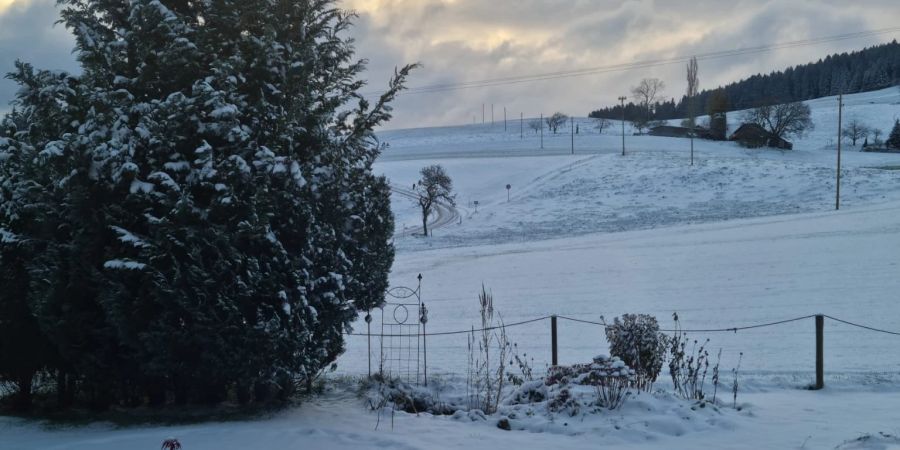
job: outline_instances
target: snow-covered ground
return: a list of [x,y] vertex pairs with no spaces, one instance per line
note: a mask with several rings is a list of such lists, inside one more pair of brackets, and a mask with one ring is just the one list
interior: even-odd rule
[[308,449],[532,449],[772,449],[849,449],[886,450],[900,447],[897,426],[898,391],[873,393],[787,390],[746,395],[741,404],[742,410],[694,410],[663,396],[643,396],[627,403],[622,410],[598,416],[554,418],[554,422],[537,425],[526,431],[505,431],[497,428],[496,421],[402,413],[378,415],[364,408],[360,399],[338,387],[300,407],[260,420],[178,426],[149,426],[118,428],[108,424],[96,424],[85,427],[57,427],[45,429],[36,423],[0,417],[0,445],[4,449],[113,450],[134,449],[157,449],[164,438],[177,437],[185,450]]
[[[399,192],[394,198],[397,257],[391,277],[393,285],[414,285],[417,274],[422,273],[423,298],[429,309],[429,332],[464,330],[476,324],[476,295],[483,284],[493,292],[495,305],[508,323],[554,314],[593,321],[630,312],[654,314],[666,328],[677,310],[686,328],[728,328],[821,313],[889,330],[900,330],[900,170],[900,154],[865,154],[845,143],[841,211],[834,211],[837,100],[829,98],[810,101],[816,128],[788,151],[743,149],[732,143],[695,141],[695,166],[690,167],[688,140],[626,135],[626,156],[622,157],[619,122],[599,134],[589,119],[579,119],[574,156],[568,127],[555,136],[545,134],[544,147],[526,125],[521,140],[518,120],[503,124],[388,131],[379,136],[390,145],[375,167],[400,189],[411,187],[423,165],[441,163],[453,178],[461,220],[438,227],[429,239],[410,234],[421,220],[413,203]],[[605,416],[559,418],[543,427],[527,421],[527,432],[498,430],[496,420],[474,421],[400,413],[374,430],[377,416],[339,386],[303,406],[266,419],[222,424],[116,429],[108,425],[48,430],[33,422],[0,418],[0,448],[151,448],[170,435],[180,437],[185,449],[273,448],[592,448],[604,445],[619,448],[900,448],[897,420],[900,407],[900,338],[825,320],[826,390],[812,393],[801,388],[811,382],[814,365],[814,326],[812,318],[767,328],[725,333],[692,333],[693,338],[709,338],[712,352],[722,349],[722,371],[727,382],[741,352],[741,411],[697,412],[670,398],[646,395]],[[900,112],[900,90],[896,88],[845,97],[845,116],[888,131]],[[466,336],[431,336],[428,341],[429,376],[451,389],[466,368]],[[584,362],[608,349],[601,327],[560,320],[560,363]],[[510,337],[541,371],[550,359],[549,321],[509,328]],[[367,369],[366,338],[351,336],[337,367],[341,375],[363,375]],[[740,114],[730,114],[730,123],[736,127]]]

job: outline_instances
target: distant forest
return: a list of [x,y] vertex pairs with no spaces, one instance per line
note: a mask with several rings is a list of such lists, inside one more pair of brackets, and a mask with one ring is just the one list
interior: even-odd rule
[[[900,84],[900,44],[895,40],[890,43],[871,47],[856,52],[831,55],[814,63],[793,67],[765,75],[759,74],[723,87],[727,98],[729,111],[748,109],[765,103],[801,101],[843,93],[848,94],[876,90]],[[687,98],[683,96],[676,104],[674,98],[654,104],[653,120],[665,120],[687,117]],[[618,119],[622,118],[622,107],[618,105],[592,111],[588,116],[597,118]],[[709,98],[717,89],[701,91],[697,97],[698,113],[705,114]],[[639,104],[629,103],[625,105],[626,120],[631,120],[646,112]],[[701,69],[700,76],[702,81],[703,74]]]

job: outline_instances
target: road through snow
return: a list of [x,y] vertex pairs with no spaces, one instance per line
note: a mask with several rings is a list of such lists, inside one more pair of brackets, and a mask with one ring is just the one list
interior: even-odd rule
[[[428,227],[431,233],[435,230],[457,222],[460,218],[460,214],[456,207],[445,202],[441,201],[434,202],[433,211],[429,217]],[[414,202],[418,200],[419,196],[414,190],[407,189],[391,184],[391,190],[393,195]],[[424,231],[421,226],[404,228],[396,232],[395,235],[405,236],[422,235]]]

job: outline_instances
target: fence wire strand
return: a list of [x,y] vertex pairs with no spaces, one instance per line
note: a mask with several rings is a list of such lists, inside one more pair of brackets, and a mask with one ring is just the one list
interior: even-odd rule
[[[538,318],[512,323],[504,323],[500,325],[490,327],[475,329],[457,331],[441,332],[434,332],[422,333],[429,336],[456,335],[495,330],[497,329],[513,327],[550,319],[551,316],[544,316]],[[379,334],[373,333],[345,333],[344,334],[351,336],[389,337],[394,335]],[[396,335],[397,336],[407,336],[405,335]]]
[[[667,332],[735,332],[743,330],[767,327],[803,320],[815,317],[815,315],[809,315],[801,317],[772,322],[739,327],[722,328],[714,329],[661,329],[658,331]],[[605,323],[572,318],[564,316],[556,316],[560,319],[589,324],[601,326],[607,328],[611,327]]]
[[[813,314],[800,317],[765,323],[737,327],[702,329],[659,329],[663,332],[731,332],[768,327],[814,318],[818,314]],[[553,318],[550,315],[518,322],[506,323],[500,325],[484,328],[454,331],[427,333],[422,334],[429,336],[441,336],[465,334],[476,332],[490,331],[502,328],[515,327]],[[885,334],[900,336],[900,332],[896,332],[859,324],[827,315],[822,316],[843,324]],[[610,328],[610,325],[600,322],[592,321],[564,316],[556,316],[558,319]],[[344,334],[350,336],[395,337],[406,337],[408,334],[399,334],[357,333],[345,332]]]
[[823,316],[837,322],[856,327],[876,332],[900,336],[900,332],[897,332],[880,329],[864,325],[858,324],[827,315]]

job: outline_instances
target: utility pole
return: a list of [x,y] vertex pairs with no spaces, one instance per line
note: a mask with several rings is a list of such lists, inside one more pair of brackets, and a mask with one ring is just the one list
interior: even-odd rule
[[524,119],[523,112],[520,112],[520,140],[523,139],[524,139]]
[[492,127],[493,127],[495,121],[494,120],[494,104],[491,105],[491,109]]
[[541,149],[545,148],[544,147],[543,142],[543,115],[541,112],[540,119],[540,135]]
[[621,101],[622,115],[622,122],[621,120],[622,128],[622,156],[625,156],[625,110],[624,101],[628,98],[621,96],[617,99]]
[[483,102],[482,109],[482,123],[485,124],[485,105]]
[[571,141],[571,154],[574,155],[574,117],[571,117],[570,120]]
[[504,107],[504,130],[506,133],[507,129],[507,114],[506,107]]
[[836,187],[836,210],[840,210],[840,195],[841,173],[841,138],[842,116],[842,109],[843,105],[842,100],[842,92],[838,97],[839,104],[838,127],[837,156],[837,164]]

